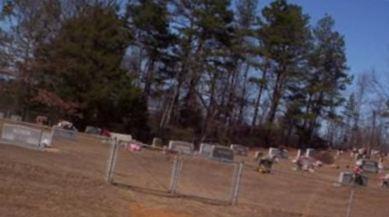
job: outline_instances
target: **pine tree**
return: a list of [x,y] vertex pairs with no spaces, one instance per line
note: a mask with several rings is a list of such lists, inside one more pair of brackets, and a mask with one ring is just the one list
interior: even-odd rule
[[313,30],[313,34],[314,38],[312,51],[310,57],[309,62],[311,70],[308,76],[308,82],[307,87],[308,99],[306,103],[306,113],[312,118],[305,120],[304,127],[308,133],[308,140],[311,136],[315,129],[319,127],[318,121],[319,117],[325,119],[333,114],[334,108],[339,107],[344,101],[342,92],[351,81],[351,79],[347,73],[346,57],[345,50],[345,43],[342,35],[333,29],[335,22],[330,16],[327,15],[321,19]]
[[[131,80],[120,66],[122,58],[131,39],[131,35],[125,27],[125,22],[118,17],[116,10],[111,7],[90,6],[74,17],[66,22],[58,33],[54,40],[41,45],[36,52],[36,59],[33,70],[36,71],[37,89],[46,91],[66,102],[76,104],[76,113],[70,114],[62,111],[79,126],[83,127],[89,124],[125,131],[131,131],[136,135],[141,136],[146,128],[147,120],[147,104],[140,96],[140,91],[132,86]],[[50,106],[50,104],[40,101],[45,107]]]
[[309,48],[310,38],[309,17],[303,13],[301,7],[293,4],[289,4],[286,0],[276,0],[268,6],[263,9],[262,14],[262,20],[260,32],[259,31],[261,56],[265,59],[264,62],[269,70],[269,79],[271,79],[271,101],[270,110],[267,119],[267,126],[271,128],[283,98],[290,89],[292,83],[296,83],[301,72],[301,68],[304,64]]

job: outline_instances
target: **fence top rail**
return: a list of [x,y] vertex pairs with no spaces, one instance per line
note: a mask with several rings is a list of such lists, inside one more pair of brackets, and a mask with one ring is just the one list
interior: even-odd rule
[[28,122],[18,121],[13,120],[4,118],[0,118],[0,123],[7,124],[21,125],[24,126],[35,128],[39,128],[41,130],[51,130],[51,127],[49,126],[37,124]]
[[32,126],[18,124],[10,123],[5,123],[4,122],[3,127],[7,126],[8,127],[19,128],[23,128],[25,129],[37,131],[41,132],[44,129],[39,129],[35,127],[30,127]]

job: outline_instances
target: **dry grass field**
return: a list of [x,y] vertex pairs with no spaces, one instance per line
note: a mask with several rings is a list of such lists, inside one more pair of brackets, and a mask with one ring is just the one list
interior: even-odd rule
[[221,202],[229,198],[233,166],[199,158],[185,158],[180,179],[176,191],[186,196],[174,197],[167,193],[170,182],[171,169],[174,157],[153,151],[145,150],[138,153],[132,153],[120,148],[112,185],[105,182],[105,169],[110,149],[109,145],[103,143],[92,137],[81,135],[75,141],[55,140],[53,147],[44,151],[31,150],[6,144],[0,144],[0,217],[26,217],[43,216],[64,217],[72,216],[95,217],[103,216],[122,217],[128,216],[141,217],[199,217],[203,216],[216,217],[222,216],[263,217],[325,217],[346,216],[349,195],[351,191],[355,191],[351,217],[385,217],[389,215],[389,189],[379,189],[376,177],[372,176],[368,187],[359,188],[339,187],[333,186],[340,171],[345,170],[345,166],[351,163],[350,157],[346,156],[336,162],[341,166],[341,170],[325,166],[313,173],[293,171],[291,161],[284,160],[277,164],[273,173],[268,175],[260,174],[254,170],[254,162],[249,158],[245,158],[246,165],[243,170],[238,205],[231,206]]

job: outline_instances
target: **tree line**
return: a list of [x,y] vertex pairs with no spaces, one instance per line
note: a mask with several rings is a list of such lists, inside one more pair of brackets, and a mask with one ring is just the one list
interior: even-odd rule
[[[40,1],[24,0],[5,1],[1,16],[0,53],[2,67],[17,69],[17,78],[4,91],[14,96],[6,102],[25,115],[32,111],[43,111],[53,119],[66,118],[72,120],[78,127],[93,125],[131,133],[142,140],[149,140],[153,137],[185,139],[196,142],[241,143],[247,145],[266,145],[323,146],[347,143],[351,122],[356,123],[351,110],[353,102],[343,93],[353,79],[348,73],[344,36],[335,29],[335,20],[326,14],[317,23],[313,23],[302,7],[284,0],[276,0],[268,5],[259,5],[257,0],[131,0],[125,1],[103,0],[44,0]],[[343,129],[344,134],[338,137],[330,134],[337,127]]]

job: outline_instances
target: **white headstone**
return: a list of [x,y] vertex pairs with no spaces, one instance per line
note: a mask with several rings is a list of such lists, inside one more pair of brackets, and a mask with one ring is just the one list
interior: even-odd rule
[[188,154],[193,154],[194,149],[194,145],[191,143],[183,141],[172,141],[172,139],[169,143],[168,149],[175,151],[179,153]]
[[305,156],[308,157],[313,157],[315,153],[315,150],[311,148],[307,148],[309,149],[306,149]]
[[207,157],[211,156],[212,150],[214,145],[206,143],[201,143],[200,145],[199,154],[203,156]]

